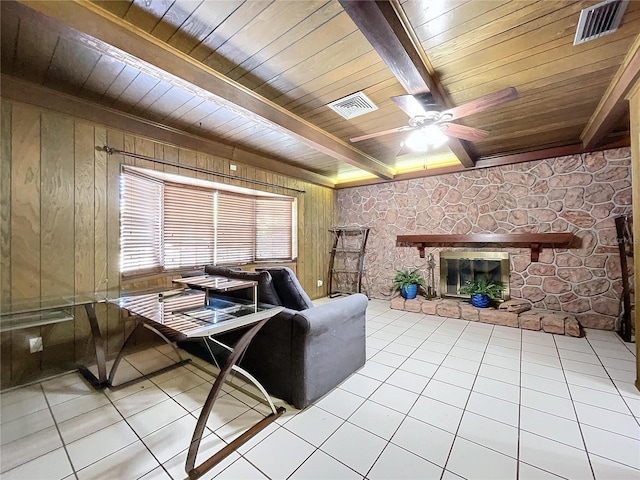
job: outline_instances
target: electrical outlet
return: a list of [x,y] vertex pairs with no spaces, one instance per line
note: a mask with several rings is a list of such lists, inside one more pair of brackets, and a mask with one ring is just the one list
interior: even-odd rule
[[235,171],[237,170],[237,166],[234,164],[230,164],[230,169],[231,171]]
[[321,280],[317,280],[317,287],[322,287],[323,285],[323,281]]
[[43,346],[42,337],[35,337],[29,339],[30,353],[35,353],[43,351]]

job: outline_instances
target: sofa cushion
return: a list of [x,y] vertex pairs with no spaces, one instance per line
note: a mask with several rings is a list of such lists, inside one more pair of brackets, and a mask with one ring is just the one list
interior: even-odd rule
[[[252,272],[230,267],[225,267],[210,265],[205,267],[205,274],[221,276],[242,280],[253,281],[258,281],[258,302],[263,303],[280,306],[282,304],[278,294],[273,284],[272,277],[269,272],[265,271],[257,272]],[[249,288],[226,293],[237,298],[252,299],[252,294]]]
[[273,285],[281,301],[281,305],[296,311],[305,310],[314,306],[310,298],[303,289],[294,273],[290,268],[284,267],[271,267],[267,268],[256,269],[257,271],[270,273],[273,280]]

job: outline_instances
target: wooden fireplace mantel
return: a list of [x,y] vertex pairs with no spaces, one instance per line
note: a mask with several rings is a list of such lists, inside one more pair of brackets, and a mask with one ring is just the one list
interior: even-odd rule
[[473,246],[477,247],[489,244],[504,246],[526,247],[531,249],[531,261],[536,262],[539,258],[539,252],[542,247],[569,247],[573,242],[575,238],[574,234],[569,232],[561,233],[544,233],[484,234],[442,234],[420,235],[397,235],[397,244],[413,244],[418,248],[421,258],[425,257],[424,249],[428,246]]

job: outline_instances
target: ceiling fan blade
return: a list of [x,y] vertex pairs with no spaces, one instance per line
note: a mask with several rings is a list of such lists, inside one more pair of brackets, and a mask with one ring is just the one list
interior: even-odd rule
[[502,90],[483,96],[471,101],[443,112],[442,111],[441,117],[448,121],[484,111],[488,109],[518,98],[518,93],[515,87],[509,87]]
[[383,131],[378,132],[360,136],[352,138],[350,138],[350,142],[354,143],[357,142],[377,137],[382,136],[393,133],[405,131],[413,129],[415,127],[408,126],[400,127]]
[[484,130],[457,124],[445,122],[438,125],[444,127],[443,131],[446,135],[466,140],[473,142],[482,140],[490,133]]
[[427,113],[421,101],[420,102],[419,96],[409,95],[402,95],[398,96],[390,97],[391,100],[410,117],[412,118],[416,116],[423,116]]

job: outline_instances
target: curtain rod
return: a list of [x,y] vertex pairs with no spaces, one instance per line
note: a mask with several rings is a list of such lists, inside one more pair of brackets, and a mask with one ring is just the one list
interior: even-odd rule
[[261,181],[220,173],[205,169],[175,162],[124,151],[106,145],[102,148],[108,155],[119,154],[133,158],[141,159],[176,167],[213,175],[224,178],[238,180],[258,185],[278,188],[293,191],[297,193],[305,193],[307,191]]

